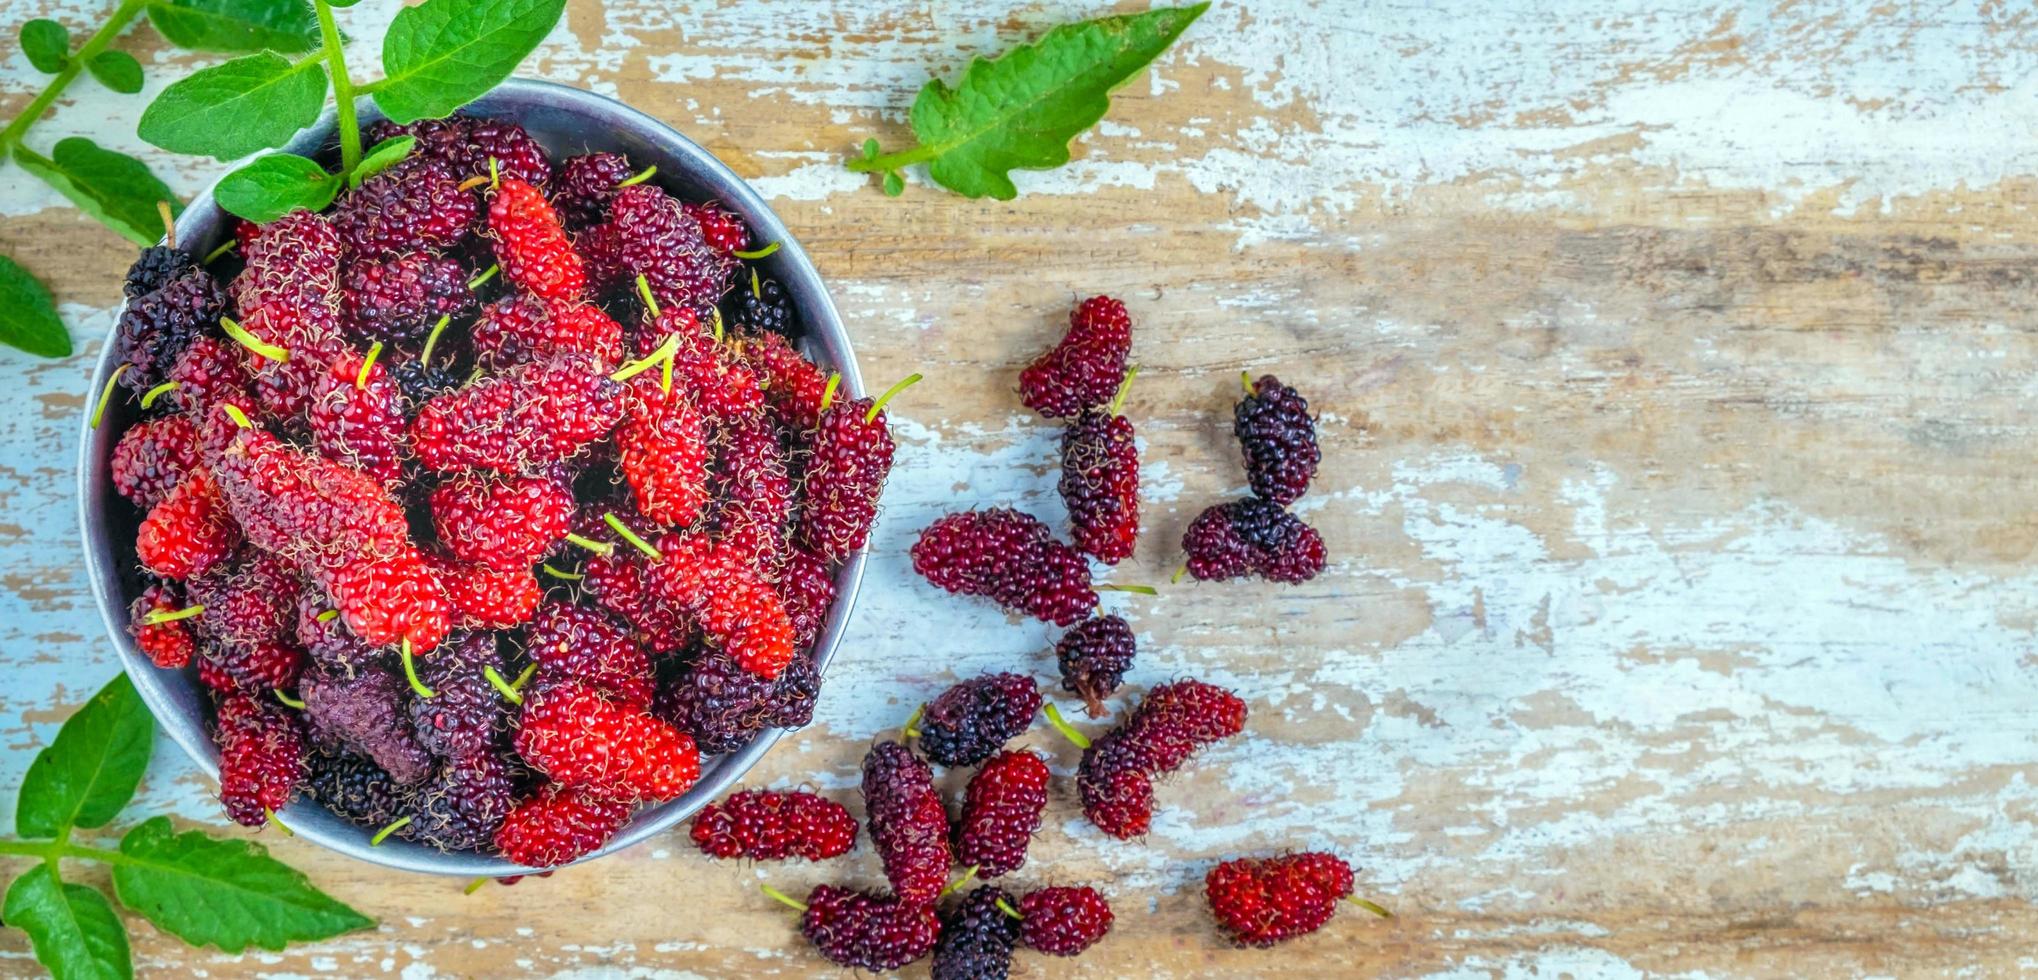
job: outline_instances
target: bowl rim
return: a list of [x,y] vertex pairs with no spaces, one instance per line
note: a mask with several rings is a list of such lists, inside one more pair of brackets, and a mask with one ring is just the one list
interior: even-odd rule
[[[774,254],[761,260],[797,299],[806,335],[830,354],[848,398],[866,394],[850,339],[818,268],[761,194],[714,155],[667,123],[609,96],[552,81],[511,77],[459,111],[486,118],[505,105],[552,108],[616,125],[686,163],[684,172],[711,185],[720,202],[737,210],[759,238],[781,244]],[[82,420],[77,462],[78,520],[86,574],[102,624],[123,666],[158,724],[196,765],[217,782],[218,753],[201,719],[180,708],[170,690],[169,672],[156,667],[138,650],[126,629],[128,617],[118,565],[98,514],[109,502],[110,485],[94,476],[96,466],[109,456],[120,435],[94,425],[89,411]],[[293,834],[355,859],[398,870],[463,877],[520,875],[537,870],[492,855],[442,851],[414,842],[398,840],[381,847],[366,843],[369,833],[301,794],[278,813]],[[628,825],[601,847],[559,868],[597,859],[652,838],[688,817],[743,777],[786,732],[767,727],[737,751],[721,754],[684,795],[657,806],[638,810]],[[824,675],[853,614],[868,560],[868,545],[853,552],[835,572],[836,598],[812,652],[817,671]],[[119,315],[127,307],[124,299],[108,326],[90,378],[86,404],[95,405],[115,369]],[[329,105],[317,120],[280,149],[313,155],[336,133],[336,108]],[[214,197],[225,170],[185,207],[176,222],[180,238],[207,214],[228,220]],[[362,127],[385,117],[365,96],[355,103]]]

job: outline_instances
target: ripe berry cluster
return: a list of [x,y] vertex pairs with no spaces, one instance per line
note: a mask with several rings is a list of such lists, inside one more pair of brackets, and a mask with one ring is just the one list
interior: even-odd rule
[[1253,381],[1248,374],[1242,377],[1246,394],[1234,409],[1234,433],[1241,445],[1254,497],[1209,507],[1190,523],[1183,537],[1187,573],[1202,581],[1254,576],[1290,584],[1307,582],[1323,570],[1327,554],[1320,534],[1286,508],[1305,493],[1321,458],[1313,421],[1305,398],[1270,374]]
[[[123,383],[143,396],[111,459],[114,488],[135,507],[140,584],[129,611],[136,646],[163,669],[193,669],[215,695],[223,800],[234,820],[257,826],[303,794],[378,833],[550,868],[602,846],[640,805],[673,799],[696,781],[705,755],[736,750],[764,729],[808,722],[821,681],[809,650],[833,606],[835,568],[867,540],[893,449],[881,402],[834,397],[835,383],[794,346],[800,325],[787,290],[745,267],[750,231],[716,202],[682,201],[615,153],[554,160],[515,124],[460,116],[405,125],[377,124],[373,138],[416,137],[412,155],[345,193],[331,209],[238,226],[234,246],[203,260],[172,243],[145,250],[129,273],[119,333]],[[756,856],[840,853],[856,831],[821,808],[752,803],[727,807],[715,847]],[[804,821],[793,842],[755,829],[783,812]]]

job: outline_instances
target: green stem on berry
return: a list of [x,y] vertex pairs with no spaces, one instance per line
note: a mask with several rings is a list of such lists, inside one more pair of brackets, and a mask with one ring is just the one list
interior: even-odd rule
[[645,275],[639,274],[635,281],[635,287],[650,316],[655,319],[661,315],[661,310],[649,286],[648,279]]
[[570,543],[605,557],[612,555],[615,547],[612,543],[597,541],[569,532],[563,539]]
[[1109,415],[1116,416],[1121,414],[1123,405],[1133,381],[1137,376],[1140,369],[1135,365],[1129,369],[1126,376],[1121,383],[1108,406]]
[[915,726],[924,715],[926,708],[924,703],[918,706],[902,727],[902,731],[905,736],[911,738],[918,738],[922,734]]
[[603,519],[628,542],[655,561],[662,561],[663,556],[661,551],[638,535],[627,526],[612,512],[606,512]]
[[472,879],[463,889],[463,895],[471,895],[480,889],[491,880],[489,876],[484,875]]
[[725,335],[725,326],[719,306],[711,308],[712,336],[716,343],[722,342]]
[[1103,583],[1096,586],[1098,590],[1132,593],[1153,596],[1158,596],[1158,591],[1154,586],[1139,584],[1121,584]]
[[400,658],[408,684],[419,697],[429,699],[436,696],[436,692],[421,681],[416,672],[414,658],[410,640],[406,637],[402,642],[400,650]]
[[1345,896],[1345,900],[1350,902],[1383,919],[1394,919],[1393,913],[1382,906],[1368,900],[1352,896]]
[[450,320],[450,315],[442,315],[431,330],[420,354],[420,364],[428,369],[435,346]]
[[1023,920],[1024,916],[1009,904],[1007,900],[1001,897],[995,900],[995,906],[1003,913],[1009,917],[1016,920]]
[[639,184],[649,179],[657,173],[658,168],[655,164],[620,182],[616,185],[618,189]]
[[172,611],[156,610],[143,616],[141,624],[145,626],[152,626],[192,618],[201,614],[205,607],[201,604],[195,604],[182,609]]
[[937,899],[944,897],[956,891],[971,881],[975,879],[981,866],[974,864],[967,868],[963,874],[955,880],[946,885],[937,895]]
[[359,125],[356,117],[354,89],[345,64],[342,40],[327,0],[313,0],[334,93],[343,173],[351,174],[359,164],[362,150]]
[[1257,394],[1256,389],[1252,381],[1249,371],[1242,370],[1240,375],[1242,387],[1246,395],[1250,397]]
[[295,837],[295,833],[270,809],[265,807],[263,810],[265,821],[274,826],[287,837]]
[[145,410],[151,408],[156,400],[162,395],[181,387],[180,383],[175,381],[166,381],[151,388],[144,393],[140,401],[140,406]]
[[409,816],[403,816],[378,831],[370,840],[370,846],[379,846],[393,833],[411,823],[413,818]]
[[488,161],[489,166],[488,185],[491,190],[498,189],[500,184],[499,163],[496,157],[491,156]]
[[156,204],[157,210],[165,231],[164,242],[167,247],[173,250],[177,248],[175,221],[170,201],[158,200]]
[[381,341],[374,341],[364,359],[354,384],[358,390],[364,390],[371,370],[383,349]]
[[[525,701],[518,689],[522,682],[529,676],[528,672],[519,678],[517,683],[513,684],[502,678],[493,665],[485,665],[484,670],[484,675],[488,682],[506,699],[515,704],[521,705]],[[535,670],[535,663],[526,670]]]
[[209,264],[238,245],[238,240],[234,238],[229,238],[206,255],[202,264]]
[[675,333],[666,338],[653,352],[643,358],[629,363],[610,375],[611,379],[618,382],[625,381],[662,362],[670,362],[676,355],[681,339],[679,334]]
[[1089,749],[1092,744],[1091,740],[1065,720],[1058,708],[1052,701],[1044,704],[1044,713],[1050,725],[1077,747],[1083,749]]
[[231,318],[222,316],[219,321],[222,328],[231,338],[253,352],[270,360],[279,362],[288,361],[289,351],[282,347],[264,342],[249,332],[239,323]]
[[240,429],[252,429],[253,427],[246,414],[236,405],[229,403],[222,403],[221,408]]
[[796,910],[804,912],[808,909],[808,905],[789,896],[767,884],[760,884],[761,891],[769,897]]
[[463,180],[456,188],[463,192],[471,190],[489,183],[489,178],[484,175],[476,175]]
[[129,24],[151,4],[151,0],[123,0],[104,24],[92,34],[77,51],[69,56],[61,69],[19,115],[0,131],[0,159],[4,159],[11,147],[17,144],[90,62],[94,61]]
[[824,389],[819,405],[819,410],[825,412],[831,405],[841,380],[841,375],[837,373],[831,373]]
[[90,418],[90,427],[97,428],[100,424],[111,397],[113,391],[119,379],[132,365],[123,363],[114,370],[106,383],[98,399]]
[[320,623],[329,623],[340,615],[338,609],[329,609],[317,614],[316,621]]
[[291,697],[279,689],[272,689],[272,693],[279,702],[294,709],[303,710],[306,706],[304,701]]
[[761,288],[759,276],[754,266],[749,270],[750,286],[751,293],[754,298],[761,298]]
[[546,575],[565,581],[582,581],[585,576],[580,573],[567,572],[553,567],[548,563],[541,563],[540,568]]
[[882,411],[886,403],[899,393],[923,379],[923,375],[914,373],[895,383],[878,397],[864,415],[863,420],[866,425],[873,422],[878,414]]
[[738,250],[731,253],[734,257],[745,260],[758,260],[769,257],[781,248],[781,242],[774,240],[762,248],[751,251]]
[[492,263],[490,267],[475,278],[469,281],[467,285],[470,290],[478,288],[492,279],[500,270],[500,263]]
[[1172,575],[1169,580],[1171,584],[1179,584],[1183,577],[1188,572],[1188,565],[1184,562]]

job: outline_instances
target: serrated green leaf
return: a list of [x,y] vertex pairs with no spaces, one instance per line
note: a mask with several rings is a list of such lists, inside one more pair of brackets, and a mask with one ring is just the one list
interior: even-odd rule
[[447,115],[501,83],[553,28],[563,12],[565,0],[500,0],[485,4],[467,0],[430,0],[397,13],[384,39],[382,59],[385,78],[373,92],[374,101],[390,119],[399,123]]
[[109,50],[100,53],[87,63],[87,69],[99,82],[115,92],[130,94],[139,92],[143,84],[143,69],[137,60],[125,52]]
[[322,63],[313,61],[297,66],[279,54],[265,51],[198,71],[166,88],[144,111],[138,127],[140,137],[161,148],[175,152],[205,155],[228,160],[280,145],[316,120],[326,101],[327,79]]
[[174,832],[167,817],[157,816],[137,826],[120,841],[119,850],[126,858],[112,867],[116,893],[122,904],[148,919],[152,923],[194,945],[211,944],[228,953],[241,953],[249,944],[278,951],[291,941],[316,940],[373,926],[375,922],[313,887],[303,874],[270,857],[264,847],[246,840],[215,840],[198,831]]
[[132,797],[150,759],[155,722],[125,673],[115,677],[62,725],[55,740],[35,756],[21,785],[16,812],[16,833],[23,838],[52,838],[73,827],[94,828],[106,825]]
[[52,294],[40,281],[9,257],[0,254],[0,342],[37,356],[53,358],[69,357],[73,350],[69,334],[57,314]]
[[365,153],[353,171],[348,176],[349,187],[358,188],[363,181],[389,168],[404,159],[415,147],[416,137],[405,135],[385,140],[377,144]]
[[70,51],[69,31],[62,24],[48,19],[34,19],[23,24],[19,33],[19,41],[32,66],[43,73],[56,73],[64,67]]
[[22,167],[44,180],[83,210],[132,241],[144,246],[155,243],[164,234],[156,203],[168,200],[174,214],[181,213],[182,205],[171,190],[138,159],[116,151],[107,150],[82,137],[68,137],[57,144],[47,159],[17,144],[13,157]]
[[222,178],[215,192],[215,199],[225,210],[259,224],[270,222],[295,209],[321,210],[333,201],[342,183],[339,177],[327,173],[316,161],[295,154],[277,153],[262,156]]
[[257,52],[266,49],[284,53],[302,53],[320,46],[316,17],[310,4],[299,0],[155,0],[147,9],[151,23],[169,42],[182,48],[229,53]]
[[1068,142],[1100,120],[1109,108],[1109,94],[1162,53],[1208,6],[1207,2],[1188,7],[1160,9],[1137,15],[1107,17],[1054,28],[1038,41],[1012,49],[994,60],[974,59],[954,89],[934,78],[921,89],[909,117],[920,146],[909,155],[928,162],[930,176],[939,184],[967,196],[1009,200],[1017,195],[1008,173],[1013,169],[1048,169],[1069,161]]
[[91,887],[59,881],[49,865],[38,865],[9,884],[0,913],[7,925],[22,928],[30,938],[36,960],[49,971],[54,980],[128,980],[133,976],[130,950],[123,924],[104,895]]

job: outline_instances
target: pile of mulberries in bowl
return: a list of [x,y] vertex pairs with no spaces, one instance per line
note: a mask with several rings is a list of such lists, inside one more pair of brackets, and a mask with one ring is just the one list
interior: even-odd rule
[[806,724],[822,681],[812,648],[835,600],[835,570],[865,543],[894,450],[881,400],[855,398],[789,341],[795,315],[785,290],[748,264],[771,250],[716,202],[678,199],[622,155],[592,152],[556,162],[517,124],[461,117],[373,127],[368,138],[415,137],[410,155],[341,196],[330,209],[237,226],[233,247],[203,260],[171,243],[146,250],[127,276],[117,376],[141,408],[112,451],[111,480],[139,520],[132,554],[142,573],[128,630],[158,668],[193,670],[211,696],[223,804],[234,821],[259,826],[302,795],[375,833],[544,869],[599,849],[641,806],[673,800],[699,779],[703,757],[745,746],[762,731]]

